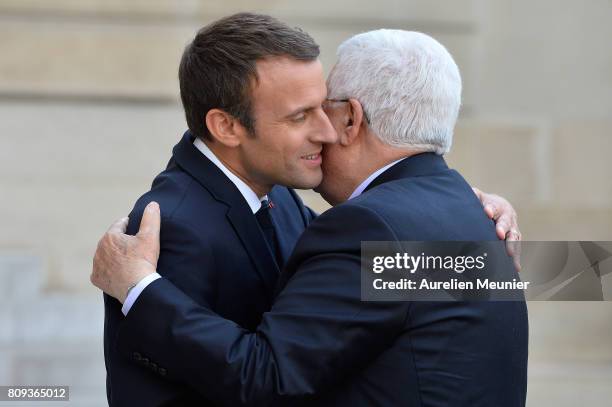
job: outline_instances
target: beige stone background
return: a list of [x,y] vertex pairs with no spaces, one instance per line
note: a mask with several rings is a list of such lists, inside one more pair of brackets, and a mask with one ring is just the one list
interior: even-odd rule
[[[199,26],[231,12],[249,10],[269,13],[307,30],[319,41],[326,70],[332,66],[337,45],[351,34],[387,26],[422,31],[437,37],[454,54],[464,77],[464,105],[449,160],[474,186],[504,195],[517,207],[525,240],[612,240],[611,134],[612,130],[612,2],[608,0],[475,0],[281,1],[111,0],[0,0],[0,384],[50,384],[71,385],[71,406],[105,406],[104,373],[101,338],[103,315],[101,294],[89,285],[90,262],[97,240],[113,219],[125,215],[156,174],[162,170],[186,124],[178,101],[177,65],[182,50]],[[530,333],[529,406],[609,406],[612,398],[612,303],[540,303],[530,302]],[[325,207],[315,193],[304,193],[307,202],[323,211]]]

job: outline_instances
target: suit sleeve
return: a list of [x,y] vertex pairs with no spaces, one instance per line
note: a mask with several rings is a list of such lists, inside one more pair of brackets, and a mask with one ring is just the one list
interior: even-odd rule
[[[175,386],[162,380],[152,380],[151,372],[161,379],[164,372],[151,363],[142,363],[136,364],[127,362],[119,353],[117,346],[117,340],[120,329],[125,322],[125,318],[121,311],[121,304],[114,298],[104,295],[105,309],[104,340],[104,348],[107,377],[107,393],[109,405],[114,405],[124,403],[126,399],[124,395],[129,393],[136,389],[147,392],[141,397],[144,404],[151,403],[155,400],[170,400],[178,394]],[[199,268],[193,265],[198,265],[203,268],[209,267],[213,264],[211,253],[192,230],[190,226],[174,219],[162,218],[161,248],[158,266],[158,270],[166,279],[185,292],[189,292],[188,287],[195,285],[194,276],[198,274]],[[130,213],[130,220],[127,231],[131,235],[137,232],[145,203],[139,206]],[[202,297],[212,299],[214,284],[200,284],[204,287]],[[145,310],[149,318],[155,318],[155,308]],[[133,332],[128,335],[135,335],[139,339],[141,335],[137,332]],[[207,275],[200,278],[212,278]]]
[[307,227],[313,220],[319,216],[319,214],[308,206],[304,205],[303,201],[299,194],[293,189],[287,187],[287,189],[293,198],[301,212]]
[[[214,298],[216,294],[214,290],[215,285],[213,273],[200,273],[199,271],[207,267],[212,267],[214,263],[214,258],[208,247],[203,243],[197,233],[185,222],[169,218],[162,218],[160,241],[160,254],[157,267],[158,274],[182,291],[184,296],[191,298],[186,294],[193,291],[193,287],[198,286],[198,298],[205,299],[209,301]],[[133,234],[138,231],[139,216],[130,217],[130,223],[127,229],[127,234]],[[125,320],[122,315],[119,321],[119,327],[113,330],[119,330]],[[109,297],[108,300],[117,303],[117,310],[121,307],[119,302]],[[154,308],[146,311],[150,319]],[[116,338],[108,338],[114,343]],[[202,282],[203,278],[208,281]]]
[[[217,403],[232,405],[268,405],[276,401],[304,398],[325,390],[370,362],[393,342],[403,327],[407,313],[406,303],[364,302],[360,301],[360,240],[391,240],[386,224],[372,211],[354,207],[328,212],[317,219],[300,240],[294,254],[296,270],[276,299],[270,312],[264,314],[261,323],[255,332],[250,332],[196,304],[166,279],[159,279],[145,289],[128,315],[119,336],[120,348],[129,356],[147,357],[166,369],[169,378],[187,382]],[[370,231],[365,235],[360,230]]]

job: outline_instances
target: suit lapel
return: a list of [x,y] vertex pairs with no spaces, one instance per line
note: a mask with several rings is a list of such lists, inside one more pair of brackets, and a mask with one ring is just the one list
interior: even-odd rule
[[221,170],[203,155],[193,144],[194,137],[188,130],[180,142],[173,148],[173,155],[175,162],[201,184],[204,188],[208,190],[214,198],[228,206],[226,216],[241,241],[264,285],[271,298],[279,275],[279,270],[275,260],[267,247],[264,236],[248,204],[240,192]]
[[262,232],[254,216],[245,202],[249,213],[245,213],[245,208],[239,208],[234,206],[230,207],[226,215],[240,239],[255,266],[258,273],[263,282],[266,289],[271,298],[274,292],[274,288],[278,279],[279,273],[279,269],[275,260],[266,243],[265,237]]
[[[270,211],[271,218],[275,228],[278,243],[280,251],[281,263],[278,267],[282,270],[284,263],[288,260],[299,237],[303,232],[305,227],[301,217],[295,215],[299,209],[290,195],[286,187],[274,186],[268,195],[272,202],[276,204]],[[282,199],[286,196],[286,199]]]

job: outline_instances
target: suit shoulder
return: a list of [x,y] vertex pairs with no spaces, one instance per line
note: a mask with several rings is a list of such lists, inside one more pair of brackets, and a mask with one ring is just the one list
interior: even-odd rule
[[[345,259],[359,259],[361,255],[362,242],[371,241],[399,241],[398,237],[388,223],[375,211],[366,206],[349,201],[331,208],[313,220],[297,242],[293,253],[286,267],[289,270],[296,270],[303,263],[315,258],[323,256],[341,257]],[[288,277],[292,273],[288,273],[284,278]]]
[[429,175],[399,179],[377,186],[351,201],[358,205],[366,206],[383,218],[403,240],[489,240],[496,237],[492,221],[487,217],[480,202],[467,182],[457,171],[450,169],[439,173]]
[[150,190],[145,193],[138,198],[129,216],[128,232],[133,231],[137,231],[145,208],[147,204],[153,201],[157,202],[160,207],[162,218],[162,225],[170,222],[175,223],[180,222],[183,220],[189,223],[189,219],[192,218],[196,207],[199,207],[203,211],[214,212],[214,206],[218,204],[211,194],[192,177],[178,167],[171,167],[155,177]]
[[309,226],[304,235],[305,238],[321,238],[325,241],[347,242],[351,245],[359,245],[361,241],[396,240],[397,238],[391,226],[385,218],[375,209],[361,202],[355,202],[351,200],[336,206],[319,215]]

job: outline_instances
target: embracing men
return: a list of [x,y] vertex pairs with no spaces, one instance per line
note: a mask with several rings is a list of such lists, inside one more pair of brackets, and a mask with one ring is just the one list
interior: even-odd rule
[[[108,400],[111,406],[309,404],[313,405],[524,406],[526,390],[527,320],[524,302],[362,302],[360,298],[360,246],[362,241],[460,240],[496,240],[496,230],[473,191],[457,172],[448,168],[441,155],[449,151],[461,100],[461,80],[456,64],[443,46],[427,35],[397,30],[380,30],[358,35],[342,44],[326,87],[316,45],[309,35],[267,16],[242,13],[222,19],[202,29],[184,52],[179,71],[181,95],[189,130],[175,147],[168,168],[155,179],[151,190],[138,200],[126,226],[129,235],[122,235],[125,220],[117,222],[98,244],[91,281],[106,292],[105,349]],[[316,219],[291,188],[314,188],[335,207]],[[499,221],[498,235],[517,234],[513,211],[502,198],[478,194],[504,213],[488,214]]]

